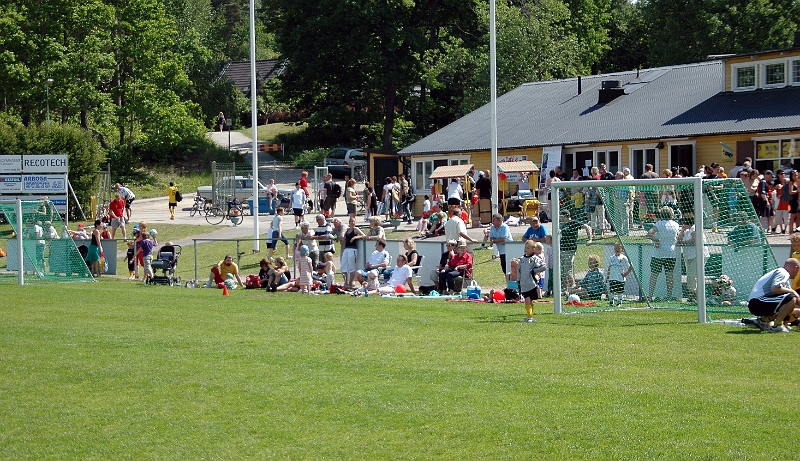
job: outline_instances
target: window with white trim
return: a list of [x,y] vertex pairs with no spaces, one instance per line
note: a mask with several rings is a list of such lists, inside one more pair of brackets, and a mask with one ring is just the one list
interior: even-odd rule
[[658,158],[658,148],[635,148],[631,147],[631,156],[632,162],[631,173],[634,178],[639,178],[645,171],[645,164],[652,164],[654,173],[659,171]]
[[775,62],[771,63],[768,63],[763,66],[764,78],[763,77],[764,87],[782,87],[786,85],[786,74],[785,70],[786,66],[786,62]]
[[734,90],[747,90],[756,88],[756,65],[749,65],[747,66],[732,66],[734,78]]
[[430,190],[431,183],[430,176],[436,168],[440,166],[457,165],[465,165],[470,163],[470,156],[439,156],[435,157],[423,157],[413,160],[412,169],[412,183],[416,194],[423,193]]
[[791,61],[791,85],[800,85],[800,59],[796,59]]

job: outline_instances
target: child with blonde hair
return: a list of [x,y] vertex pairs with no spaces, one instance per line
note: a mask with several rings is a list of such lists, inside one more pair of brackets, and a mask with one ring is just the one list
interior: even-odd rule
[[595,254],[588,255],[588,266],[589,270],[586,275],[578,284],[577,288],[574,293],[584,298],[595,300],[601,299],[603,293],[605,293],[605,279],[600,269],[600,257]]
[[512,267],[516,266],[517,271],[514,275],[518,281],[520,294],[524,299],[527,317],[522,322],[535,323],[533,301],[542,298],[542,293],[539,285],[539,281],[546,269],[543,253],[543,244],[529,240],[525,243],[524,254]]
[[334,279],[336,270],[336,266],[333,262],[333,254],[328,252],[329,253],[325,253],[324,260],[325,258],[324,267],[324,271],[326,278],[326,283],[329,287],[334,284]]

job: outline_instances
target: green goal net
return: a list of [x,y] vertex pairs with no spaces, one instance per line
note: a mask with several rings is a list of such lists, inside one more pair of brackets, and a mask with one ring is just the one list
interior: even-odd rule
[[[0,248],[4,249],[6,255],[4,259],[5,267],[0,266],[0,277],[16,280],[21,267],[24,275],[24,283],[38,283],[94,280],[79,249],[52,203],[48,200],[22,202],[22,213],[18,216],[16,203],[0,203],[0,214],[3,218],[0,227]],[[21,236],[22,264],[20,264],[20,248],[18,236]],[[83,247],[88,247],[88,241],[81,241]]]
[[555,185],[553,195],[560,197],[553,216],[554,250],[554,281],[557,312],[580,312],[627,308],[664,308],[701,309],[700,314],[749,315],[747,304],[749,294],[758,279],[767,272],[778,267],[757,211],[762,206],[761,197],[752,198],[740,179],[701,180],[697,178],[566,182]]

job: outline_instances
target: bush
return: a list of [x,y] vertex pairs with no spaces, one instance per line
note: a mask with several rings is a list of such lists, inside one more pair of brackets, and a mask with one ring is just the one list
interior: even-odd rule
[[[106,161],[106,156],[92,134],[78,127],[53,124],[50,129],[40,126],[26,126],[3,123],[0,127],[0,154],[22,155],[27,154],[67,154],[69,164],[69,180],[79,202],[85,207],[90,201],[90,196],[94,194],[97,186],[97,176],[98,166]],[[78,209],[73,200],[69,199],[69,215],[75,217]]]
[[315,148],[317,149],[306,150],[302,152],[294,158],[293,165],[295,168],[307,170],[313,170],[313,168],[324,164],[324,160],[330,150],[327,148]]

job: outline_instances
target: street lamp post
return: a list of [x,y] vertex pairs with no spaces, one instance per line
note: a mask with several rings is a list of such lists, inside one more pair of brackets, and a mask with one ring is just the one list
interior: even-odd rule
[[46,115],[47,127],[49,131],[50,125],[50,119],[49,98],[49,89],[52,85],[54,81],[51,77],[46,80]]

